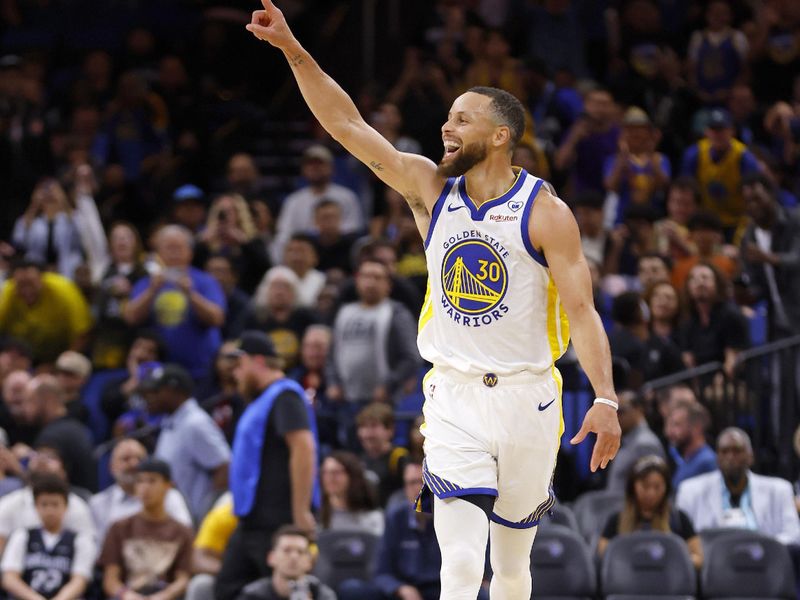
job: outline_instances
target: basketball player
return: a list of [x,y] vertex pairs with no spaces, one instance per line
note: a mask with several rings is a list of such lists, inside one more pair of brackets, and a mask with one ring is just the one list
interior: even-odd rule
[[475,600],[481,583],[487,539],[491,532],[491,562],[494,573],[490,589],[492,600],[520,600],[531,596],[529,557],[539,518],[553,505],[551,481],[563,426],[561,415],[561,378],[553,363],[566,350],[571,330],[578,357],[598,396],[573,441],[578,444],[590,431],[597,434],[590,468],[604,468],[618,451],[620,437],[608,342],[593,304],[589,271],[582,253],[577,225],[569,208],[553,195],[551,186],[511,164],[510,156],[524,129],[524,108],[511,94],[492,88],[474,88],[455,99],[442,132],[444,155],[438,166],[423,156],[399,152],[364,121],[350,98],[318,65],[294,37],[280,11],[268,0],[262,0],[264,10],[255,11],[247,30],[284,52],[307,104],[326,130],[388,185],[402,194],[410,205],[425,243],[430,287],[420,318],[420,353],[435,366],[424,382],[425,484],[418,505],[433,499],[434,524],[442,554],[441,599]]

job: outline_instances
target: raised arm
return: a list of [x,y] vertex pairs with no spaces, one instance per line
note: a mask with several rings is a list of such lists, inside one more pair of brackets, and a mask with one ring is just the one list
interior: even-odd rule
[[[617,400],[613,385],[610,347],[600,318],[594,307],[590,272],[581,248],[577,224],[571,211],[562,201],[545,191],[540,191],[532,210],[529,233],[533,245],[544,254],[570,324],[570,333],[581,365],[592,385],[596,395],[613,401]],[[600,403],[593,405],[586,414],[581,429],[571,443],[579,443],[591,432],[597,433],[597,438],[591,460],[591,469],[605,468],[610,460],[615,456],[620,445],[620,429],[615,409]]]
[[352,100],[338,84],[325,73],[294,36],[287,24],[281,11],[274,6],[270,0],[262,0],[264,10],[256,10],[247,29],[259,39],[269,43],[282,51],[290,65],[304,99],[314,115],[324,128],[353,155],[370,168],[385,183],[403,195],[414,210],[421,202],[429,213],[446,180],[437,176],[435,164],[425,157],[399,152],[363,119]]

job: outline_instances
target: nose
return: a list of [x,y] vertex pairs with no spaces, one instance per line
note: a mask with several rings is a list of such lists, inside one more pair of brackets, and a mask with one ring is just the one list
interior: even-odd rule
[[444,123],[441,128],[442,133],[445,134],[452,130],[451,124],[449,119],[444,122]]

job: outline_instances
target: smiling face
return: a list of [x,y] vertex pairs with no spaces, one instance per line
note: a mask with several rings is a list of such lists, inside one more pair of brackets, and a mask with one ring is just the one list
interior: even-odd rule
[[448,119],[442,127],[442,138],[444,146],[444,154],[436,170],[440,176],[447,177],[459,176],[464,174],[487,157],[489,145],[500,129],[504,129],[508,137],[508,127],[498,127],[492,111],[492,98],[472,92],[466,92],[455,100],[448,114]]

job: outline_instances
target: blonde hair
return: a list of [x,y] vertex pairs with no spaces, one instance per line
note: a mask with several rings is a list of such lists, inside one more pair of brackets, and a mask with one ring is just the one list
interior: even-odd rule
[[267,310],[267,297],[270,285],[277,280],[282,280],[288,282],[293,291],[295,299],[294,304],[296,305],[298,301],[300,281],[297,275],[288,267],[282,265],[278,265],[271,268],[266,272],[258,286],[253,296],[253,305],[257,312]]
[[[219,223],[220,207],[221,201],[227,198],[232,201],[238,227],[242,230],[248,242],[257,236],[257,230],[249,207],[246,200],[240,194],[230,193],[220,195],[212,202],[207,221],[207,227],[214,231]],[[212,246],[217,244],[212,241]]]

